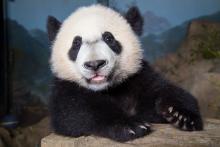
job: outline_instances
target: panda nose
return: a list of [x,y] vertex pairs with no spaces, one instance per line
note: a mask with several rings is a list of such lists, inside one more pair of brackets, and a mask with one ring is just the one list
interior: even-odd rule
[[95,71],[103,67],[107,64],[107,61],[105,60],[95,60],[93,61],[88,61],[84,63],[84,67],[89,70],[94,70]]

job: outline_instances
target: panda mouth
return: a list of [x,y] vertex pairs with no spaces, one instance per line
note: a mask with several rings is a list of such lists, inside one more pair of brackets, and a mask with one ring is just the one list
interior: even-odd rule
[[100,84],[107,81],[107,77],[103,75],[94,75],[93,77],[89,79],[89,83],[94,84]]

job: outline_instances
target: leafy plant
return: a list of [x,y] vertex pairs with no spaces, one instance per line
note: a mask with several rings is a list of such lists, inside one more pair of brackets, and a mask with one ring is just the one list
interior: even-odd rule
[[195,49],[193,49],[193,51],[191,55],[193,57],[200,55],[205,59],[207,59],[220,58],[220,30],[218,30],[214,28],[207,27],[206,25],[202,25],[202,29],[204,30],[204,34],[201,36],[197,38],[196,37],[197,44]]

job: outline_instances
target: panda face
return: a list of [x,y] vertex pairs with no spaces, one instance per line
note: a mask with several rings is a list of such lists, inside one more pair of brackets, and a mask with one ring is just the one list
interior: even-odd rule
[[76,36],[74,37],[72,45],[68,53],[69,58],[75,63],[81,75],[83,76],[87,83],[90,89],[97,90],[106,87],[111,80],[114,73],[114,68],[115,68],[120,54],[122,49],[121,45],[114,37],[112,33],[106,31],[106,32],[102,33],[99,38],[94,38],[94,40],[90,41],[86,40],[86,37],[85,39],[80,36]]
[[111,9],[98,5],[93,5],[93,6],[81,8],[67,18],[61,26],[53,42],[51,58],[51,65],[53,73],[59,78],[75,82],[84,87],[96,91],[105,89],[108,87],[121,82],[131,75],[137,72],[141,68],[142,51],[140,48],[139,42],[131,27],[121,15]]

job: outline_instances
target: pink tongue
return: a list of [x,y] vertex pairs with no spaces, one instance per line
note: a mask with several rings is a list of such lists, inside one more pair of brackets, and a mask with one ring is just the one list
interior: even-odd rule
[[91,79],[94,81],[100,81],[104,80],[104,76],[96,76]]

